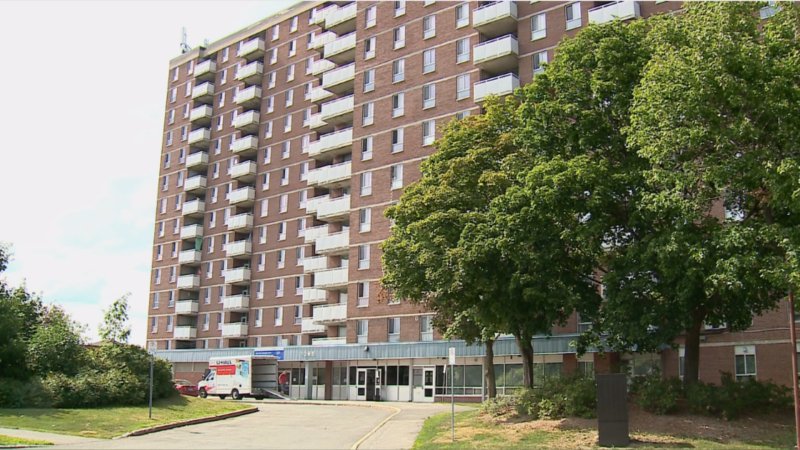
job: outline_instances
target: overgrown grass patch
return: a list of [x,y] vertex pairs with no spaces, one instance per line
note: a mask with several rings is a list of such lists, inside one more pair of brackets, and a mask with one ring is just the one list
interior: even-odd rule
[[52,442],[37,440],[26,439],[8,436],[0,435],[0,445],[35,445],[40,446],[49,445],[53,445]]

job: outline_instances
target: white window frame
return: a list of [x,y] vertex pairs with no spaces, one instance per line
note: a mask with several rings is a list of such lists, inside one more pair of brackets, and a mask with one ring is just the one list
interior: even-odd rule
[[393,83],[396,83],[404,81],[404,72],[405,60],[406,59],[403,58],[393,61],[392,67],[393,75]]
[[[581,2],[576,2],[565,6],[566,31],[568,31],[582,26],[581,7]],[[571,15],[572,19],[569,19]]]
[[400,164],[391,166],[390,170],[391,182],[390,180],[392,190],[399,189],[403,189],[403,164]]
[[362,105],[362,126],[368,126],[374,124],[374,102],[369,102]]
[[366,9],[365,20],[365,28],[370,28],[376,26],[377,16],[377,5],[372,5]]
[[432,14],[427,16],[423,17],[423,40],[426,40],[435,37],[436,33],[436,14]]
[[423,52],[423,74],[434,72],[436,69],[436,49],[428,49]]
[[370,92],[374,90],[375,86],[375,69],[369,69],[364,71],[364,93]]
[[546,28],[546,13],[542,13],[538,14],[531,17],[531,40],[533,41],[545,38],[547,29]]
[[361,149],[362,147],[361,156],[361,160],[364,161],[371,160],[373,151],[373,136],[369,136],[361,139],[361,144],[362,142]]
[[[532,64],[533,72],[534,76],[544,72],[544,67],[541,66],[548,63],[548,54],[547,50],[546,50],[532,54]],[[539,66],[537,69],[537,61]]]
[[405,14],[406,12],[406,1],[395,1],[394,4],[394,17],[399,17]]
[[423,110],[435,107],[436,105],[436,86],[434,82],[429,84],[423,85],[422,89],[423,105]]
[[403,151],[404,132],[404,128],[399,128],[392,130],[391,134],[392,144],[392,148],[391,153],[398,153]]
[[400,117],[404,115],[404,93],[402,92],[393,95],[392,100],[392,118]]
[[372,172],[368,171],[361,173],[360,182],[361,182],[360,187],[360,194],[363,198],[363,196],[367,196],[372,194]]
[[456,29],[462,28],[469,25],[470,21],[469,4],[464,2],[456,7]]
[[423,146],[432,145],[435,139],[435,120],[429,120],[422,123],[423,133]]
[[401,25],[393,30],[394,51],[405,47],[405,25]]
[[365,51],[364,60],[373,59],[376,55],[376,36],[373,36],[365,40]]
[[[456,43],[457,60],[456,63],[459,64],[471,61],[470,60],[470,51],[471,53],[470,44],[470,37],[459,39]],[[459,47],[461,47],[461,52],[459,52]]]
[[359,232],[367,232],[371,231],[371,207],[367,207],[360,210],[359,215]]

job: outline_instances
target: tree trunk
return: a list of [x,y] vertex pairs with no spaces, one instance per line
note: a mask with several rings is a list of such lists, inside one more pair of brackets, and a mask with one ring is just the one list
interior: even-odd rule
[[496,378],[494,368],[494,357],[493,346],[496,339],[492,338],[484,342],[486,350],[484,360],[484,374],[487,391],[487,398],[495,398],[497,395]]
[[693,321],[691,328],[686,331],[685,344],[684,369],[683,384],[685,393],[689,386],[699,380],[700,338],[701,329],[705,318],[705,313],[701,311],[696,311],[692,313]]
[[534,353],[533,349],[532,338],[523,333],[515,333],[516,341],[522,357],[523,367],[523,386],[526,388],[533,388],[533,359]]

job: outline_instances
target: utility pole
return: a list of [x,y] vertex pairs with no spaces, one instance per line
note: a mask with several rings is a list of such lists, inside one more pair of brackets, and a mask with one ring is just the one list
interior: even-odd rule
[[793,296],[793,292],[790,288],[789,295],[790,319],[791,358],[792,362],[792,375],[795,415],[795,419],[796,448],[800,449],[800,394],[798,384],[798,368],[797,345],[795,319],[795,312]]

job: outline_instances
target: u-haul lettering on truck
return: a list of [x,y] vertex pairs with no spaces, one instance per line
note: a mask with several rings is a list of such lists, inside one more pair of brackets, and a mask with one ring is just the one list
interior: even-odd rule
[[234,361],[230,360],[218,360],[220,361],[216,361],[212,366],[219,366],[234,365],[235,363]]

